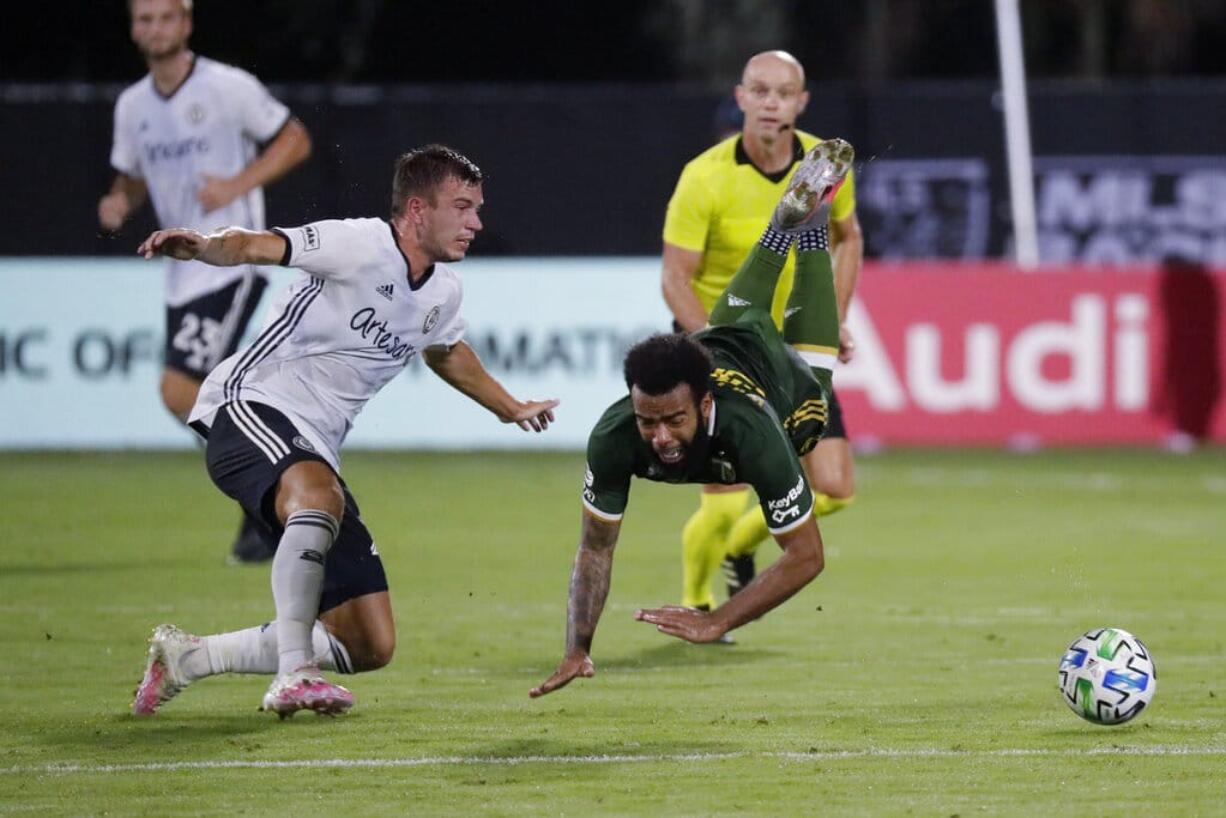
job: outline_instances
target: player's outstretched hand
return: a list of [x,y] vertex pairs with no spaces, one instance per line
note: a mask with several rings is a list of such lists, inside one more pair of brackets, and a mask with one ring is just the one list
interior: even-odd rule
[[846,325],[841,325],[839,332],[839,343],[838,360],[843,363],[849,363],[854,356],[855,348],[855,342],[852,334]]
[[635,612],[635,620],[655,624],[660,632],[692,642],[703,643],[716,641],[727,632],[725,628],[715,620],[711,613],[683,606],[666,606],[655,609],[641,609]]
[[567,655],[552,676],[540,685],[530,690],[529,694],[531,698],[537,698],[565,686],[578,677],[589,678],[595,675],[594,664],[587,654]]
[[555,421],[553,410],[561,402],[556,399],[541,401],[530,401],[523,403],[515,414],[509,418],[509,422],[515,422],[522,430],[541,432],[548,428],[549,424]]
[[137,253],[147,259],[151,259],[157,254],[181,260],[193,260],[203,251],[207,241],[206,237],[196,231],[179,228],[154,231],[137,249]]

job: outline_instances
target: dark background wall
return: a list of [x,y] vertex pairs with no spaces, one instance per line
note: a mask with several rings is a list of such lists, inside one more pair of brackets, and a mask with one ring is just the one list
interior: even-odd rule
[[[421,87],[274,85],[274,90],[312,130],[316,152],[307,165],[268,190],[269,224],[294,224],[322,218],[386,213],[391,162],[401,151],[433,140],[465,150],[487,173],[485,222],[477,249],[484,254],[650,254],[658,252],[663,212],[682,165],[714,140],[713,115],[725,95],[698,89],[645,85],[546,85]],[[994,82],[896,83],[877,90],[827,83],[816,90],[801,125],[821,136],[843,135],[857,145],[861,211],[872,255],[1001,255],[1008,231],[1007,184],[1004,176],[1002,119]],[[154,224],[148,210],[117,236],[101,236],[95,221],[96,200],[110,184],[109,154],[113,100],[119,85],[0,85],[0,184],[8,194],[0,199],[0,254],[87,255],[128,253]],[[1084,88],[1038,83],[1031,90],[1032,143],[1037,156],[1214,156],[1226,145],[1226,81],[1191,80]],[[982,182],[928,182],[928,208],[946,208],[954,215],[970,207],[962,198],[978,192],[987,197],[983,238],[970,243],[899,245],[893,231],[907,192],[899,189],[899,162],[914,159],[969,160],[986,175]]]

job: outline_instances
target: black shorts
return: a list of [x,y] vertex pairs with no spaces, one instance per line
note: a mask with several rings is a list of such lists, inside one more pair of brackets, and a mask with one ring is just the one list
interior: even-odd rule
[[[835,438],[844,439],[848,437],[844,423],[841,407],[837,397],[837,392],[832,389],[828,401],[828,416],[824,430],[821,435],[822,439],[830,439]],[[685,333],[680,324],[675,319],[672,323],[672,332],[677,333]]]
[[230,284],[177,307],[168,307],[166,311],[166,340],[164,352],[164,365],[202,382],[217,364],[236,351],[267,284],[267,279],[261,275],[250,273]]
[[844,423],[841,407],[837,397],[837,391],[832,388],[828,402],[828,415],[826,427],[822,439],[840,438],[844,439],[848,437]]
[[[192,426],[207,438],[206,461],[209,475],[219,490],[237,501],[250,516],[265,525],[277,539],[283,531],[274,509],[275,487],[282,473],[295,463],[306,461],[326,462],[283,414],[266,405],[244,401],[228,404],[218,410],[211,429],[197,423]],[[345,500],[345,509],[338,536],[327,554],[324,582],[319,609],[321,613],[359,596],[388,590],[386,575],[372,538],[361,519],[357,503],[341,478],[337,475]]]

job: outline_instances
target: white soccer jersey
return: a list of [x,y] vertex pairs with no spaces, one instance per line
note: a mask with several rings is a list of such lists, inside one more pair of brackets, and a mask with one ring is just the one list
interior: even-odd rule
[[[363,405],[426,348],[453,345],[461,340],[467,325],[460,313],[463,286],[455,271],[438,263],[414,286],[410,286],[407,263],[389,222],[371,218],[321,221],[294,228],[273,229],[289,240],[285,264],[306,272],[281,294],[254,343],[218,364],[203,384],[190,419],[211,426],[217,410],[228,403],[247,401],[267,404],[287,416],[318,453],[339,472],[339,449]],[[284,445],[274,437],[265,453],[276,462]],[[258,444],[260,429],[253,428],[249,435]]]
[[[264,201],[262,189],[256,188],[223,207],[206,213],[196,197],[206,175],[229,178],[238,174],[254,159],[259,145],[272,139],[288,121],[290,113],[254,76],[238,68],[197,56],[186,79],[170,96],[163,96],[155,87],[151,74],[124,90],[116,102],[111,164],[118,172],[144,180],[161,227],[186,227],[205,233],[227,226],[241,226],[256,230],[264,229]],[[164,291],[167,304],[175,307],[225,286],[252,268],[214,268],[199,262],[169,260]]]

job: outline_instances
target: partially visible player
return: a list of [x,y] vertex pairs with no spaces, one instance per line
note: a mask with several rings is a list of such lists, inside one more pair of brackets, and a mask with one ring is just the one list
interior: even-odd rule
[[[802,157],[820,140],[796,128],[796,120],[808,104],[804,68],[790,53],[770,50],[754,56],[747,63],[734,97],[744,118],[740,130],[686,164],[669,204],[664,229],[662,289],[678,330],[692,333],[706,325],[712,307],[757,239]],[[767,525],[758,506],[746,510],[746,486],[705,486],[699,507],[682,528],[683,572],[682,604],[709,609],[715,604],[710,581],[722,559],[730,595],[754,578],[754,551],[767,535]],[[855,346],[843,323],[858,278],[864,243],[855,210],[854,175],[850,173],[833,202],[830,219],[835,284],[840,322],[840,358],[849,361]],[[830,421],[824,438],[806,460],[819,515],[833,513],[851,502],[855,492],[852,454],[836,395],[830,394]],[[788,258],[770,308],[777,325],[781,327],[795,269],[795,258]]]
[[[753,487],[783,555],[723,605],[709,612],[680,605],[638,611],[635,618],[655,625],[660,632],[694,642],[712,642],[781,604],[818,575],[824,566],[822,542],[813,514],[814,502],[800,459],[816,445],[823,431],[838,341],[838,320],[827,240],[828,207],[851,165],[852,147],[840,139],[817,145],[802,162],[761,237],[711,311],[710,327],[691,335],[661,334],[635,345],[626,356],[624,371],[629,394],[606,409],[589,437],[587,470],[583,492],[583,531],[570,582],[566,651],[555,673],[529,693],[537,698],[595,672],[590,656],[595,631],[609,590],[614,552],[633,476],[670,483],[748,484]],[[796,278],[781,336],[767,309],[793,241],[797,244]]]
[[404,154],[395,165],[390,221],[375,218],[322,221],[284,230],[259,231],[229,228],[206,235],[183,228],[154,232],[138,252],[221,266],[284,264],[304,272],[281,296],[255,343],[222,362],[206,379],[189,420],[207,440],[206,460],[213,483],[274,532],[280,541],[271,567],[276,619],[273,625],[199,638],[166,624],[154,629],[146,669],[132,705],[133,713],[149,715],[194,680],[225,672],[275,674],[261,707],[285,716],[301,709],[337,714],[352,706],[351,693],[323,677],[321,669],[349,673],[380,668],[392,658],[396,634],[381,557],[340,474],[339,449],[363,405],[420,353],[436,375],[507,423],[540,432],[549,426],[557,400],[519,402],[491,377],[464,339],[461,280],[445,262],[462,261],[482,225],[483,175],[470,160],[447,147],[432,145]]
[[[188,227],[205,233],[231,224],[258,231],[264,227],[263,186],[289,172],[309,156],[312,144],[305,128],[251,73],[194,54],[187,46],[192,30],[192,0],[130,0],[131,37],[145,59],[150,73],[122,93],[116,103],[111,163],[117,174],[110,191],[98,203],[98,221],[105,230],[116,231],[147,199],[151,199],[160,225]],[[165,273],[166,342],[160,388],[163,403],[176,418],[185,423],[203,380],[220,361],[234,352],[267,284],[266,278],[250,264],[219,270],[186,258],[169,261]],[[246,518],[232,549],[235,559],[249,561],[270,558],[275,544],[263,540],[256,525]]]

